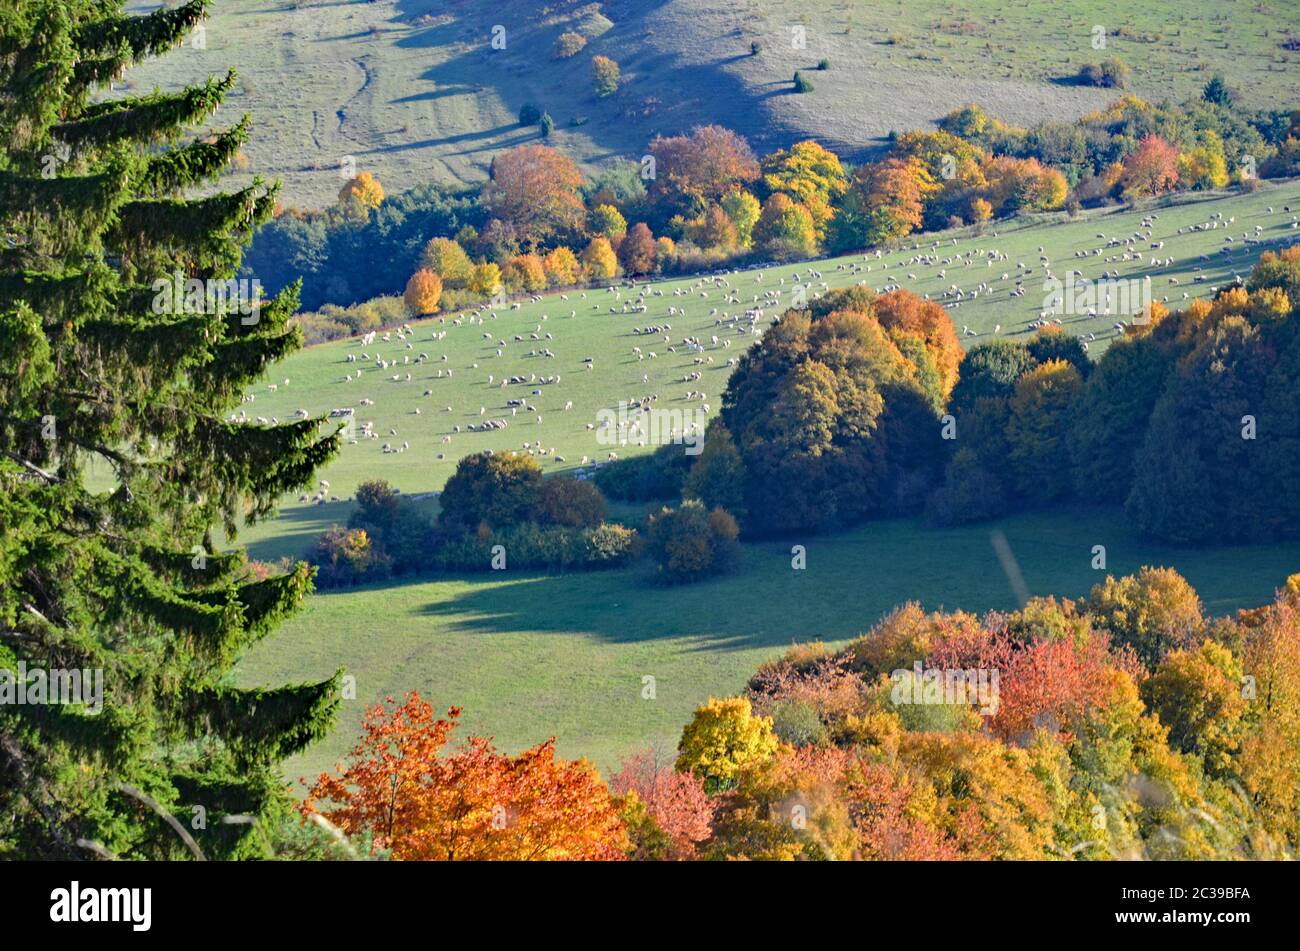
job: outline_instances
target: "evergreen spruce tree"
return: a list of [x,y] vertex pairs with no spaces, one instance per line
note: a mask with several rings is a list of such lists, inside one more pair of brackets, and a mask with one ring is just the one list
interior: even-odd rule
[[[142,16],[125,16],[120,0],[8,0],[0,6],[0,679],[0,786],[0,858],[224,858],[263,855],[288,805],[276,764],[323,734],[336,712],[338,679],[271,689],[238,689],[228,674],[241,651],[273,629],[310,592],[312,575],[305,564],[282,576],[253,577],[243,553],[220,553],[212,535],[267,516],[282,493],[309,485],[316,469],[337,451],[339,435],[315,419],[274,426],[241,425],[230,420],[244,390],[274,362],[301,345],[301,332],[287,323],[298,302],[296,286],[248,311],[209,293],[179,303],[158,292],[159,279],[216,282],[232,279],[251,233],[272,214],[277,188],[258,180],[237,192],[212,187],[249,133],[247,118],[224,131],[200,130],[234,82],[234,72],[180,92],[125,95],[110,88],[128,67],[184,42],[206,14],[206,0],[194,0]],[[103,707],[16,701],[22,665],[31,671],[103,671]]]

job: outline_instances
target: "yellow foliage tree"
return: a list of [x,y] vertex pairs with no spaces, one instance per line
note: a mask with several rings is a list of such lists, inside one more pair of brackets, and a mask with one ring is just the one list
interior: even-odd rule
[[447,287],[464,287],[468,282],[472,267],[471,261],[465,251],[456,241],[443,237],[434,237],[426,246],[421,259],[421,267],[429,269],[439,275]]
[[338,197],[340,205],[346,207],[354,204],[363,208],[371,210],[378,208],[385,198],[383,189],[377,178],[371,172],[362,172],[347,181],[340,190]]
[[771,759],[778,749],[779,742],[773,730],[771,717],[754,716],[749,699],[736,697],[720,700],[712,698],[695,712],[692,720],[683,730],[676,767],[679,771],[692,773],[701,779],[707,792],[713,793],[735,787],[742,771]]
[[560,246],[549,252],[542,261],[549,284],[554,287],[561,287],[576,284],[581,278],[581,267],[576,256],[568,247]]
[[523,290],[533,292],[545,289],[547,285],[546,275],[542,259],[532,254],[523,254],[511,258],[506,264],[501,273],[502,280],[508,290],[513,291]]
[[618,266],[617,257],[609,240],[605,237],[594,237],[581,254],[581,260],[589,276],[594,280],[608,279],[616,276]]
[[492,296],[500,292],[502,287],[500,266],[492,262],[486,262],[472,267],[468,288],[472,293],[482,296]]
[[1214,131],[1206,131],[1203,137],[1202,144],[1180,155],[1178,161],[1178,179],[1188,188],[1200,190],[1226,187],[1229,177],[1226,158],[1221,138]]

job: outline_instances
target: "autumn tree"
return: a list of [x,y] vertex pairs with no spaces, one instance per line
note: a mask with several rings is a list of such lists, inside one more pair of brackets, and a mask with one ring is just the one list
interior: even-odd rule
[[770,718],[754,716],[750,701],[742,696],[720,700],[712,698],[696,710],[692,719],[683,730],[675,769],[695,775],[710,794],[735,787],[743,770],[771,758],[777,751],[778,741],[773,732]]
[[579,192],[583,179],[576,164],[557,150],[545,145],[523,145],[497,155],[491,163],[491,179],[484,190],[484,201],[495,215],[515,227],[527,243],[538,244],[559,235],[575,232],[583,223],[585,211]]
[[338,194],[339,205],[346,211],[364,216],[381,205],[385,197],[383,189],[378,180],[371,172],[365,171],[351,178],[343,185]]
[[608,239],[616,247],[623,239],[627,232],[627,221],[618,209],[612,205],[605,204],[595,206],[590,214],[589,231],[594,236],[602,236]]
[[618,63],[611,58],[601,55],[593,56],[591,65],[592,69],[593,87],[598,97],[605,98],[617,92],[621,81],[621,72]]
[[1178,165],[1179,159],[1179,149],[1159,135],[1148,134],[1139,141],[1137,148],[1124,159],[1123,168],[1118,184],[1126,200],[1155,196],[1171,190],[1179,183]]
[[1202,135],[1199,144],[1181,154],[1178,159],[1177,170],[1178,180],[1184,187],[1196,190],[1224,188],[1228,183],[1229,177],[1227,162],[1222,139],[1214,130],[1206,130]]
[[421,256],[420,266],[433,272],[439,276],[446,287],[464,288],[468,284],[473,266],[465,250],[454,240],[442,237],[435,237],[428,242]]
[[713,204],[708,207],[700,220],[692,224],[689,235],[701,248],[725,251],[734,251],[740,242],[738,229],[733,221],[719,204]]
[[648,226],[640,221],[629,231],[619,247],[617,256],[625,274],[636,276],[651,274],[656,271],[658,250],[653,236]]
[[1076,368],[1064,360],[1050,360],[1027,372],[1017,383],[1009,404],[1010,414],[1007,430],[1007,437],[1016,487],[1027,502],[1044,503],[1067,497],[1073,488],[1068,467],[1067,424],[1082,386],[1082,381]]
[[775,257],[792,259],[811,256],[816,250],[816,229],[812,216],[805,207],[796,203],[784,193],[779,192],[770,196],[764,204],[762,213],[754,228],[754,241],[757,248]]
[[487,739],[472,736],[460,750],[445,750],[462,711],[452,707],[445,718],[436,718],[432,706],[413,690],[399,707],[391,698],[366,712],[362,735],[339,775],[320,774],[301,807],[303,815],[321,814],[348,836],[369,832],[375,847],[385,849],[397,860],[616,860],[626,856],[630,844],[616,805],[593,767],[584,761],[568,762],[556,758],[553,739],[513,756],[497,752]]
[[718,201],[735,187],[743,187],[759,178],[760,168],[754,153],[743,137],[720,126],[710,125],[695,128],[689,136],[657,137],[650,143],[650,152],[655,160],[656,174],[649,193],[657,200],[665,200],[672,207],[691,217],[701,213],[708,203]]
[[587,275],[594,280],[605,280],[615,277],[618,272],[618,259],[608,239],[601,235],[592,239],[584,249],[580,257],[582,265]]
[[543,260],[548,285],[554,287],[563,287],[578,283],[581,278],[581,267],[577,258],[568,247],[561,246],[549,251]]
[[826,227],[834,213],[832,206],[847,189],[847,177],[837,155],[812,140],[797,142],[787,150],[782,149],[764,157],[761,163],[764,187],[770,192],[785,192],[810,212],[819,240],[824,238]]
[[501,279],[507,290],[514,292],[521,291],[536,292],[546,288],[547,280],[543,260],[535,254],[525,254],[512,257],[501,270]]
[[1197,755],[1211,775],[1225,775],[1232,770],[1234,756],[1240,743],[1241,722],[1247,707],[1242,688],[1243,673],[1240,662],[1227,647],[1208,640],[1195,649],[1187,648],[1172,651],[1166,655],[1154,672],[1140,687],[1143,699],[1169,730],[1169,741],[1177,749]]
[[472,267],[467,288],[473,293],[484,297],[499,294],[502,290],[501,270],[499,266],[492,262],[485,262]]
[[990,204],[992,215],[1005,216],[1023,212],[1038,212],[1056,210],[1063,206],[1069,190],[1067,180],[1061,172],[1045,166],[1035,158],[1020,159],[1007,156],[997,156],[985,163],[981,170],[987,182],[981,194]]
[[761,214],[761,202],[746,190],[736,188],[726,193],[718,204],[730,220],[735,229],[737,243],[742,247],[747,248],[752,244],[752,231]]
[[921,182],[926,176],[918,160],[893,158],[883,162],[864,165],[855,170],[845,196],[828,232],[828,241],[831,249],[838,252],[861,249],[903,237],[922,225],[923,195]]
[[1091,590],[1086,607],[1099,626],[1109,631],[1118,643],[1131,645],[1147,668],[1154,668],[1168,651],[1190,647],[1204,628],[1203,608],[1197,593],[1186,580],[1173,569],[1144,567],[1137,574],[1116,579],[1110,576]]
[[411,316],[421,316],[436,313],[443,288],[443,283],[439,275],[428,269],[422,268],[414,273],[408,281],[402,298]]
[[698,846],[710,836],[714,806],[704,789],[703,783],[695,774],[675,770],[670,762],[664,763],[653,749],[646,749],[632,754],[624,759],[619,770],[609,778],[610,791],[621,797],[632,791],[643,803],[656,827],[663,833],[666,841],[659,853],[643,856],[670,860],[688,860],[696,858]]

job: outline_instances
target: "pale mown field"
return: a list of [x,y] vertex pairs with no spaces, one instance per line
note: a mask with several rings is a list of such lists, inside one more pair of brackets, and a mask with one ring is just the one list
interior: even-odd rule
[[[889,0],[873,4],[834,0],[615,0],[601,4],[528,0],[217,0],[199,50],[191,45],[131,72],[129,93],[177,87],[236,66],[241,79],[221,118],[248,111],[256,122],[248,169],[283,180],[285,203],[311,208],[332,203],[341,184],[340,167],[375,170],[390,192],[427,182],[481,181],[495,151],[537,139],[537,130],[517,127],[518,109],[531,100],[550,112],[558,127],[550,142],[591,167],[615,155],[640,157],[655,134],[674,134],[713,121],[746,134],[761,152],[812,136],[854,160],[878,150],[888,132],[927,127],[951,109],[972,101],[1011,121],[1070,120],[1107,103],[1118,93],[1063,84],[1082,64],[1117,55],[1134,69],[1133,92],[1159,100],[1194,96],[1215,70],[1225,74],[1249,108],[1286,108],[1300,102],[1300,53],[1283,51],[1278,23],[1295,22],[1294,5],[1282,0],[1225,0],[1211,5],[1159,0],[1144,4],[1091,0],[1062,5],[1039,0],[992,4],[976,0]],[[599,101],[591,91],[590,57],[607,54],[622,64],[625,83],[618,95]],[[553,43],[567,29],[591,37],[586,50],[566,61],[552,58]],[[805,96],[791,94],[791,78],[795,69],[810,71],[817,88]],[[1095,25],[1107,30],[1106,50],[1092,49]],[[503,29],[504,49],[491,48],[495,27]],[[151,9],[157,2],[141,0],[132,9]],[[750,42],[760,42],[762,53],[750,56]],[[824,57],[832,68],[814,70]]]

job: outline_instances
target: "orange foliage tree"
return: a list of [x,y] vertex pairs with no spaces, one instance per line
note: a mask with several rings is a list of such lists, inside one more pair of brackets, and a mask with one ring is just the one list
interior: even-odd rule
[[436,313],[443,289],[442,280],[436,273],[422,267],[414,273],[407,283],[404,294],[404,303],[411,314],[417,316]]
[[702,781],[692,774],[676,771],[670,762],[661,762],[652,749],[632,754],[624,760],[619,771],[610,777],[610,789],[621,797],[633,792],[645,805],[650,817],[668,839],[664,857],[673,861],[695,858],[698,845],[709,837],[715,805],[705,792]]
[[595,770],[586,761],[568,762],[556,758],[552,739],[512,757],[495,750],[488,739],[472,736],[465,746],[448,754],[444,751],[461,711],[453,706],[445,718],[437,718],[431,704],[412,691],[400,707],[391,698],[367,712],[361,738],[351,752],[349,765],[338,775],[321,774],[300,808],[305,816],[317,812],[350,835],[369,830],[376,848],[388,849],[397,860],[611,860],[624,858],[630,845],[616,806]]
[[572,160],[555,149],[544,145],[524,145],[497,155],[491,164],[491,179],[485,190],[485,198],[494,215],[512,225],[524,238],[525,243],[537,244],[557,234],[579,230],[587,214],[578,192],[583,180],[581,172]]

